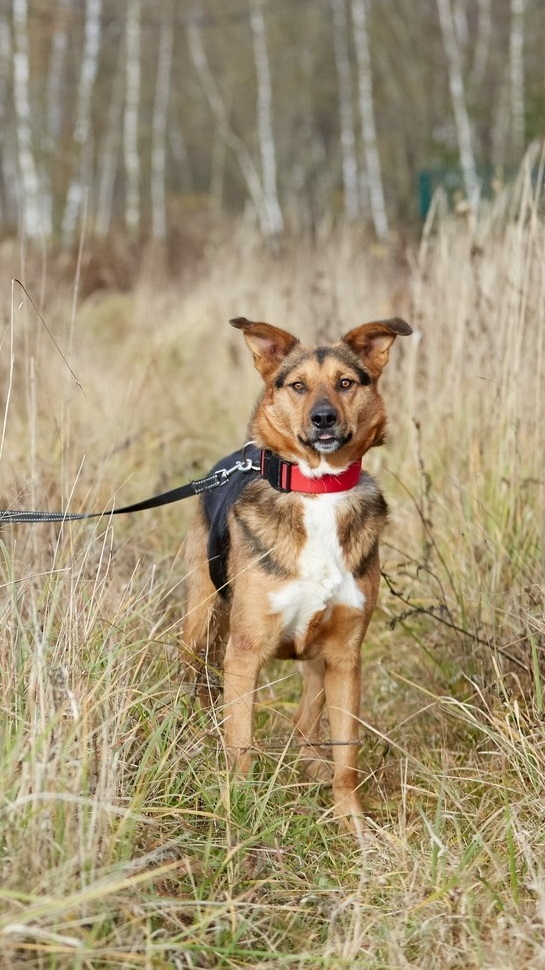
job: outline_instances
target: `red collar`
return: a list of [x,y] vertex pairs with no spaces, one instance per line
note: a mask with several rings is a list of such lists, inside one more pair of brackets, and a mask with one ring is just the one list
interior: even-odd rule
[[360,461],[352,463],[344,471],[334,474],[326,474],[320,477],[311,478],[304,475],[296,464],[286,461],[274,453],[268,450],[261,450],[260,467],[261,476],[267,480],[276,490],[284,492],[295,492],[307,494],[322,494],[339,492],[351,489],[358,483],[362,469]]

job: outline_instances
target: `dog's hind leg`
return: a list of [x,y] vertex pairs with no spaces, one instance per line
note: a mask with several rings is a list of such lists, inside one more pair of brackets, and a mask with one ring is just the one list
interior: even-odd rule
[[303,689],[299,707],[294,719],[295,726],[300,734],[308,739],[319,737],[320,720],[325,702],[324,680],[325,668],[324,660],[315,659],[301,662],[298,666],[303,676]]
[[323,751],[314,745],[320,738],[320,727],[321,717],[325,702],[325,689],[324,685],[325,663],[321,658],[302,662],[298,664],[303,677],[303,690],[299,706],[294,719],[294,724],[302,742],[300,759],[307,774],[312,778],[319,781],[330,782],[332,773],[331,769],[323,755]]

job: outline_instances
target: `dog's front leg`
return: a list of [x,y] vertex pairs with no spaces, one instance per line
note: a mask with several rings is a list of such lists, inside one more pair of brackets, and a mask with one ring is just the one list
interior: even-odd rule
[[361,832],[363,811],[358,789],[358,737],[361,673],[359,656],[352,663],[345,657],[339,657],[340,663],[333,661],[326,661],[324,684],[333,745],[334,774],[333,779],[334,813],[338,818],[347,821],[355,831]]
[[258,676],[261,664],[257,651],[252,650],[251,645],[231,635],[226,650],[224,661],[224,693],[225,741],[228,755],[237,772],[244,774],[248,773],[251,763],[252,727],[253,708]]

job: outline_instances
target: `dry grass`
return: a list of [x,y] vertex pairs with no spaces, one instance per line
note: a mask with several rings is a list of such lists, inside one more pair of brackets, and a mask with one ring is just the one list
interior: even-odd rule
[[543,658],[545,647],[543,525],[545,231],[532,181],[523,172],[517,192],[482,215],[476,224],[437,212],[408,271],[397,271],[384,253],[371,253],[347,233],[270,257],[240,228],[227,251],[211,252],[198,273],[174,286],[144,274],[134,292],[89,299],[72,315],[72,295],[43,274],[44,315],[84,390],[78,388],[26,298],[5,291],[5,327],[0,360],[5,411],[1,466],[5,502],[21,507],[98,508],[143,497],[194,475],[243,439],[246,419],[259,384],[238,336],[225,323],[233,315],[265,318],[304,334],[334,335],[366,319],[400,312],[409,316],[419,335],[395,349],[384,388],[391,422],[390,444],[368,459],[389,497],[394,515],[383,555],[386,580],[366,652],[361,776],[370,807],[369,842],[361,849],[339,835],[329,815],[330,797],[297,770],[295,749],[286,742],[298,688],[293,666],[276,664],[259,693],[257,737],[262,750],[249,783],[230,784],[215,719],[196,710],[179,661],[182,541],[189,503],[110,523],[4,527],[1,548],[0,947],[5,968],[358,967],[488,968],[539,967],[545,964]]

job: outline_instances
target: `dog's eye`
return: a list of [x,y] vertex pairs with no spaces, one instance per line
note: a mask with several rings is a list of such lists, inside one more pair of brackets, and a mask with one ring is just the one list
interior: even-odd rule
[[300,394],[305,392],[306,388],[303,382],[299,381],[296,381],[292,383],[291,382],[290,386],[295,392]]
[[347,390],[354,386],[355,382],[354,380],[348,378],[344,378],[339,381],[339,385],[338,385],[340,390]]

